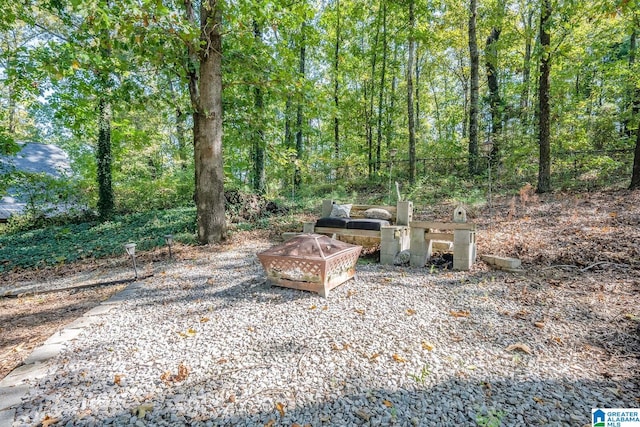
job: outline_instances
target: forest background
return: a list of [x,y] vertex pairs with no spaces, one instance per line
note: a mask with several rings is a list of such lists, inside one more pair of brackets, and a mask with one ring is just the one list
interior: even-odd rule
[[57,144],[70,154],[74,174],[59,180],[31,176],[5,169],[0,186],[28,193],[32,209],[41,209],[52,196],[92,208],[103,221],[122,214],[197,205],[197,240],[208,244],[226,236],[223,188],[255,193],[289,206],[316,203],[319,197],[352,198],[354,192],[379,202],[392,202],[392,182],[400,181],[404,197],[420,204],[431,197],[469,199],[493,192],[513,191],[531,183],[539,193],[568,189],[588,190],[607,186],[640,188],[640,61],[637,57],[640,10],[637,0],[591,1],[470,0],[465,2],[447,0],[311,1],[163,1],[57,0],[14,2],[0,0],[0,104],[0,152],[15,153],[18,140]]

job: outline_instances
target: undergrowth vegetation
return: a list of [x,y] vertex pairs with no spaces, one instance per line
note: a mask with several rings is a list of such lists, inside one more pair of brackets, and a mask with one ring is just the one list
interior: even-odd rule
[[[196,212],[194,207],[179,207],[131,213],[126,208],[109,221],[101,222],[89,211],[76,215],[66,215],[50,218],[30,209],[25,215],[13,217],[8,224],[0,224],[0,273],[17,269],[38,268],[70,263],[79,260],[118,256],[124,253],[123,244],[130,242],[136,243],[138,251],[146,251],[165,245],[164,235],[173,233],[175,241],[185,244],[195,244]],[[304,216],[317,217],[323,199],[366,204],[395,205],[397,198],[396,184],[382,179],[377,182],[369,183],[347,181],[333,185],[321,184],[303,187],[298,193],[265,199],[252,195],[247,191],[232,190],[228,192],[240,201],[227,207],[227,217],[232,240],[234,231],[269,230],[272,235],[278,235],[284,231],[301,231]],[[523,180],[510,186],[495,186],[488,175],[472,179],[432,174],[421,178],[413,187],[399,185],[401,199],[412,200],[416,209],[443,203],[450,205],[462,205],[470,209],[479,208],[490,202],[494,195],[503,195],[522,198],[522,190],[533,191],[532,186]],[[273,205],[270,210],[261,208]],[[256,210],[256,204],[261,204],[260,209]]]
[[167,210],[146,212],[115,216],[111,221],[103,222],[92,221],[74,224],[58,225],[50,225],[42,228],[20,231],[10,231],[0,234],[0,273],[19,268],[35,268],[73,262],[81,259],[105,257],[124,254],[123,244],[134,242],[139,250],[148,250],[165,244],[164,235],[173,234],[176,241],[187,243],[195,243],[195,208],[178,208]]

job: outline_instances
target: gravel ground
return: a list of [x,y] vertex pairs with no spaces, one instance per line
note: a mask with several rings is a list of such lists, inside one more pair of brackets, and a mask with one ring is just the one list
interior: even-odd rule
[[225,251],[209,251],[194,259],[155,264],[155,275],[145,280],[136,294],[90,326],[59,355],[46,378],[30,384],[32,390],[17,411],[14,425],[188,425],[279,426],[416,425],[590,425],[591,408],[640,407],[639,321],[628,312],[636,306],[640,283],[626,280],[623,285],[599,283],[596,271],[574,272],[568,282],[488,270],[480,262],[470,273],[359,264],[356,278],[333,290],[327,300],[309,292],[269,286],[255,254],[270,245],[261,240]]

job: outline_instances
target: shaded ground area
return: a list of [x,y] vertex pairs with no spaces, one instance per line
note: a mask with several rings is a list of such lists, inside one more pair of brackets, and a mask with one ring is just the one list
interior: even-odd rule
[[[510,256],[522,259],[526,273],[519,275],[505,274],[505,282],[510,285],[509,294],[527,306],[523,310],[511,312],[505,309],[505,316],[515,316],[529,325],[552,320],[539,316],[549,305],[568,306],[597,304],[600,309],[597,316],[586,309],[577,314],[593,324],[594,338],[582,349],[600,365],[602,376],[616,379],[637,363],[640,322],[640,193],[624,191],[536,196],[526,189],[519,195],[494,200],[490,206],[469,209],[469,219],[478,224],[478,253]],[[119,290],[118,285],[0,299],[0,379],[22,362],[32,350],[63,326]],[[25,271],[0,275],[0,284],[11,286],[22,286],[26,283],[50,283],[60,280],[71,282],[76,286],[86,286],[106,277],[117,278],[130,274],[127,258],[80,262],[54,269]],[[416,219],[449,220],[455,204],[444,203],[433,207],[417,207]],[[139,261],[143,272],[152,273],[168,260],[163,250],[141,254]],[[236,234],[226,248],[245,244],[247,240],[275,237],[277,230]],[[212,248],[177,246],[174,253],[182,261],[196,260]],[[554,346],[564,346],[569,335],[558,335],[548,343]],[[474,268],[476,274],[489,268],[480,262]],[[225,246],[214,249],[224,252]]]

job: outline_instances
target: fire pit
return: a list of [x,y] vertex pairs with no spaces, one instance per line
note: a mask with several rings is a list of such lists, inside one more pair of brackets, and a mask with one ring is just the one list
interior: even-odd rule
[[259,259],[267,273],[268,280],[279,286],[315,292],[326,298],[330,290],[348,280],[355,274],[355,266],[361,251],[363,247],[346,243],[318,234],[304,234],[294,238],[283,244],[272,248],[258,254]]

